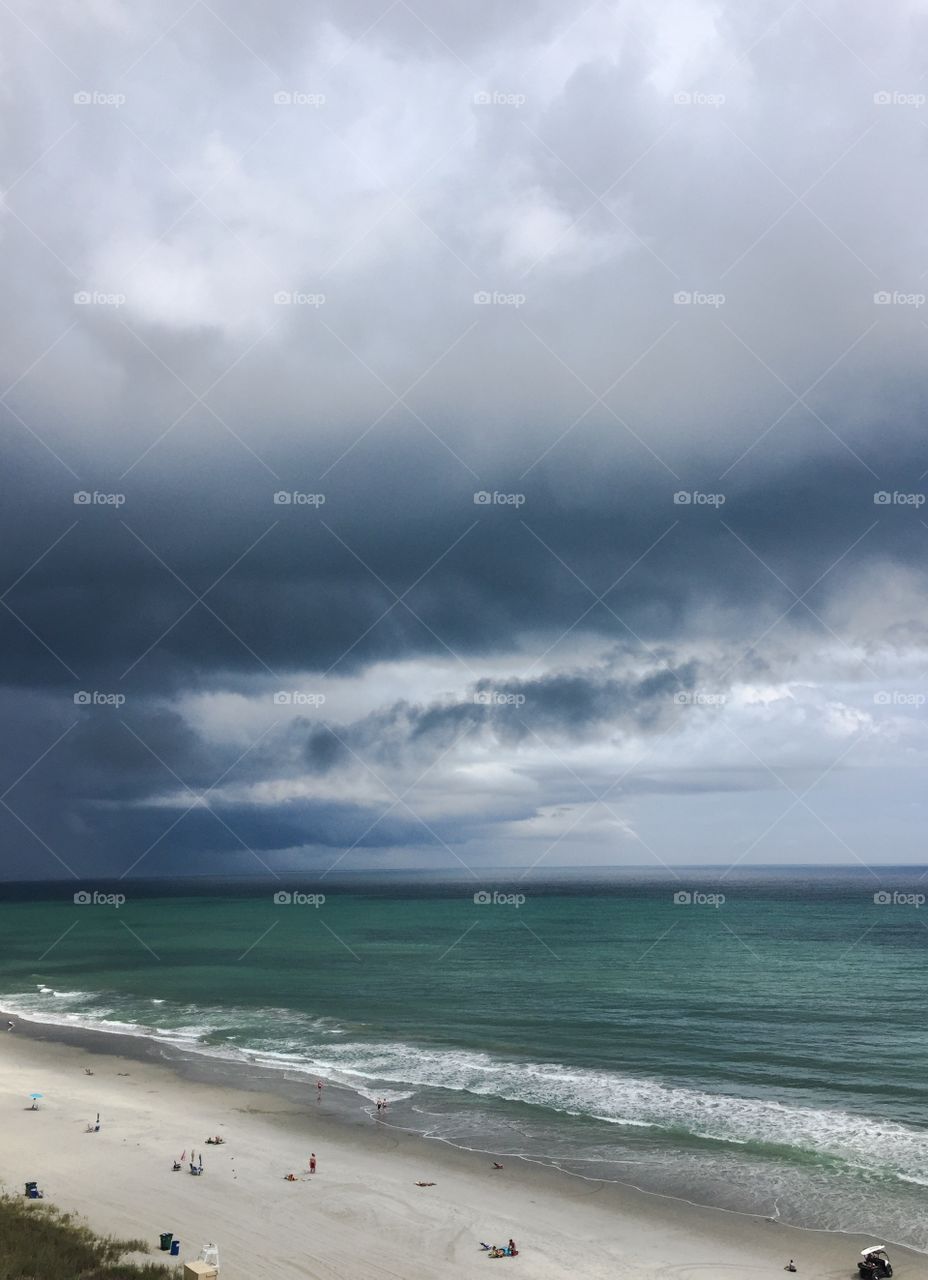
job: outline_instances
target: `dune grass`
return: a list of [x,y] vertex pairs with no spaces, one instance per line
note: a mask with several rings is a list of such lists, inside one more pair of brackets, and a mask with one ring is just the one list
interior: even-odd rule
[[127,1253],[148,1251],[149,1245],[142,1241],[98,1237],[80,1218],[59,1211],[50,1205],[9,1195],[0,1195],[0,1280],[177,1280],[178,1270],[155,1263],[139,1264],[120,1261]]

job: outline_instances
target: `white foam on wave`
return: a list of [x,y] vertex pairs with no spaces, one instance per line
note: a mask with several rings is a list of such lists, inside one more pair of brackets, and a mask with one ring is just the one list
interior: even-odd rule
[[146,1037],[205,1056],[309,1076],[321,1076],[349,1086],[366,1099],[392,1095],[392,1101],[405,1100],[424,1087],[524,1104],[566,1114],[595,1118],[613,1125],[652,1129],[706,1141],[794,1150],[872,1170],[874,1150],[880,1151],[880,1171],[920,1185],[928,1185],[928,1131],[863,1114],[793,1105],[773,1099],[727,1095],[607,1071],[502,1059],[479,1051],[428,1048],[402,1043],[372,1043],[357,1040],[331,1020],[279,1009],[262,1010],[171,1005],[158,1007],[158,1024],[137,1021],[119,1007],[121,997],[81,992],[52,992],[41,986],[35,996],[2,996],[0,1004],[27,1017],[108,1032]]
[[43,984],[37,984],[37,989],[40,995],[46,996],[50,995],[56,999],[63,1000],[86,1000],[95,998],[92,993],[79,990],[71,991],[59,991],[47,986]]
[[[229,1061],[257,1063],[272,1068],[293,1070],[309,1075],[322,1074],[319,1064],[313,1059],[309,1045],[315,1036],[344,1035],[346,1030],[329,1018],[318,1018],[286,1009],[238,1009],[174,1004],[162,998],[151,998],[145,1003],[159,1007],[153,1017],[164,1018],[167,1026],[126,1016],[127,1009],[138,1010],[140,1001],[116,993],[75,991],[60,992],[38,983],[36,996],[20,993],[0,995],[0,1004],[10,1011],[37,1022],[151,1039],[206,1056]],[[207,1043],[210,1037],[222,1034],[244,1036],[245,1042]],[[286,1026],[292,1037],[282,1044],[280,1028]]]
[[912,1179],[928,1179],[928,1132],[888,1120],[851,1112],[796,1106],[770,1099],[732,1096],[604,1071],[573,1069],[560,1064],[505,1061],[480,1052],[428,1050],[418,1046],[346,1044],[330,1047],[322,1065],[337,1069],[350,1078],[373,1079],[438,1088],[538,1106],[563,1113],[595,1117],[615,1125],[659,1130],[714,1142],[797,1150],[872,1170],[874,1150],[879,1150],[881,1170]]

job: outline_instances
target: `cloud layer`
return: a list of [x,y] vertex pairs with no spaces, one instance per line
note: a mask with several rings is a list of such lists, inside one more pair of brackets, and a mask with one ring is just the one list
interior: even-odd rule
[[597,5],[570,15],[551,3],[454,9],[433,3],[250,6],[89,0],[62,13],[19,2],[3,15],[6,129],[0,140],[0,267],[10,323],[0,358],[0,426],[4,435],[3,744],[2,875],[266,873],[366,866],[839,860],[872,863],[917,859],[924,675],[925,291],[923,6],[797,4],[774,16],[761,4]]

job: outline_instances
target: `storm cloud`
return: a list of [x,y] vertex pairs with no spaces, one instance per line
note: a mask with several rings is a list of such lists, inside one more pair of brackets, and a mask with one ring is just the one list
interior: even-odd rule
[[3,486],[1,875],[271,873],[328,868],[761,860],[913,861],[919,854],[918,772],[925,752],[926,320],[924,6],[801,3],[776,16],[760,3],[600,4],[568,15],[557,5],[319,4],[131,5],[105,0],[49,9],[17,0],[3,13],[0,264],[7,319],[0,361]]

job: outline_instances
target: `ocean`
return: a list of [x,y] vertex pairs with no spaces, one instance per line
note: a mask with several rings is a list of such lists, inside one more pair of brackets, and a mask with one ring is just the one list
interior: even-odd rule
[[862,868],[666,872],[606,871],[487,876],[478,882],[439,876],[330,876],[319,882],[144,884],[127,882],[76,886],[0,886],[0,1008],[49,1024],[116,1032],[144,1041],[145,1052],[197,1060],[200,1071],[261,1072],[312,1098],[321,1075],[362,1111],[386,1095],[389,1122],[456,1145],[555,1165],[575,1177],[610,1180],[702,1204],[771,1217],[802,1226],[864,1232],[928,1252],[926,1068],[928,1064],[928,870],[881,868],[879,880]]

